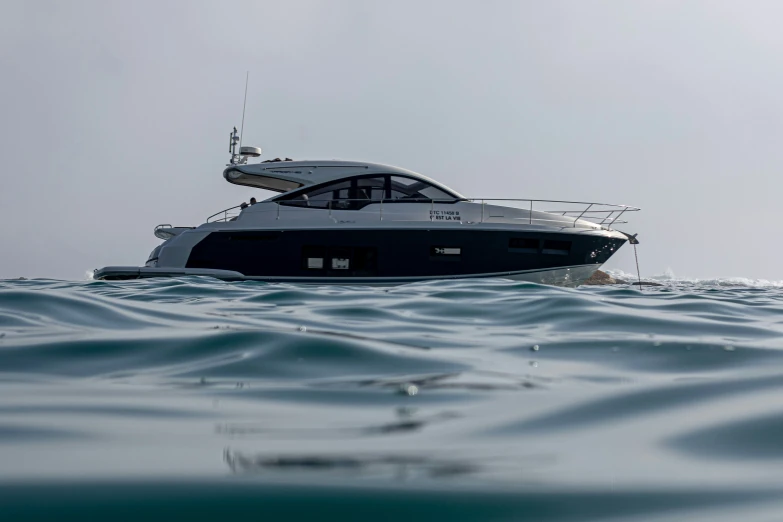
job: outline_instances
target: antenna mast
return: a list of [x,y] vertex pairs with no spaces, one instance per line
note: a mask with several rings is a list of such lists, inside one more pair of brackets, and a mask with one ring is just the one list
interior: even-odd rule
[[243,106],[241,125],[240,134],[240,141],[239,143],[241,152],[241,147],[243,135],[246,104],[248,86],[249,76],[249,71],[246,71],[246,81],[244,97]]
[[[249,71],[247,71],[241,125],[239,134],[235,126],[230,136],[229,147],[229,151],[231,155],[229,166],[246,164],[249,157],[260,157],[262,150],[257,147],[243,147],[242,144],[246,106],[249,77]],[[239,154],[236,149],[238,143],[239,145]]]

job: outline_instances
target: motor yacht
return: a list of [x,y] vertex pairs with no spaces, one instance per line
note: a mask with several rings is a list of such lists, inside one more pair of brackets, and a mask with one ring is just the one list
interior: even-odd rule
[[235,128],[230,141],[231,160],[222,174],[228,183],[280,193],[262,202],[231,207],[213,215],[198,227],[158,225],[153,232],[163,242],[152,251],[143,267],[111,266],[94,270],[94,279],[114,280],[156,277],[208,276],[224,280],[255,280],[274,282],[357,284],[395,284],[442,279],[501,278],[575,287],[587,279],[627,241],[636,242],[635,236],[614,229],[628,213],[640,209],[623,205],[528,199],[470,199],[430,178],[403,168],[360,161],[314,160],[309,161],[273,160],[251,164],[247,161],[262,152],[256,147],[242,147],[236,154],[237,134]]

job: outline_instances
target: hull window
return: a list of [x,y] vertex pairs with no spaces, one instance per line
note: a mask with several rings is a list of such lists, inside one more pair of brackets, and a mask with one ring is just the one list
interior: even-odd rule
[[377,275],[377,249],[370,247],[337,247],[315,246],[303,246],[302,251],[302,266],[309,272],[317,272],[323,275],[330,276],[344,277],[349,276],[368,277]]
[[537,254],[539,251],[540,239],[524,238],[509,238],[509,252],[518,253],[528,253]]
[[571,241],[545,240],[544,243],[542,252],[543,254],[566,255],[570,254],[571,245]]
[[307,268],[310,269],[323,269],[324,263],[324,262],[323,258],[318,257],[320,258],[307,258]]
[[347,258],[332,258],[332,269],[339,270],[348,270],[350,267],[350,260]]

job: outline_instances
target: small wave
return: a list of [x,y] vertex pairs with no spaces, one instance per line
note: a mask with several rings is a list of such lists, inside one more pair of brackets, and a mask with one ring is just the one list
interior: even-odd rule
[[[662,283],[670,285],[685,285],[709,288],[709,287],[766,288],[783,288],[783,281],[778,281],[762,279],[756,279],[741,277],[709,278],[695,278],[677,277],[671,269],[667,269],[663,274],[648,276],[642,276],[642,281],[650,281]],[[637,280],[639,276],[617,269],[605,269],[606,272],[615,279],[632,282]]]
[[[204,277],[118,281],[0,280],[0,512],[4,484],[71,484],[73,477],[108,484],[133,478],[145,483],[186,477],[214,484],[228,478],[266,482],[266,487],[310,483],[322,489],[339,484],[434,497],[433,491],[505,491],[545,518],[566,520],[634,518],[680,521],[723,500],[731,505],[733,518],[751,519],[783,495],[776,437],[782,426],[778,397],[783,386],[783,292],[779,283],[736,279],[688,280],[670,273],[655,279],[664,285],[640,291],[629,285],[570,289],[497,279],[426,282],[391,287],[327,286],[220,281]],[[186,487],[188,503],[201,497]],[[630,274],[610,270],[614,277],[634,279]],[[87,493],[79,488],[74,501],[83,502]],[[486,520],[488,502],[475,515]],[[724,511],[704,511],[712,521]],[[557,519],[563,505],[572,510]]]

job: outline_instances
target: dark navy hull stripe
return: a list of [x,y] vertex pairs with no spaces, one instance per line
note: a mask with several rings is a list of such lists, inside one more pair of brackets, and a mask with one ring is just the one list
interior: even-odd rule
[[528,232],[504,230],[410,230],[392,229],[290,230],[216,231],[208,235],[192,249],[185,268],[228,270],[241,273],[247,278],[294,281],[359,281],[390,280],[405,281],[473,277],[493,277],[487,273],[499,276],[588,265],[601,265],[624,243],[625,239],[576,233]]

